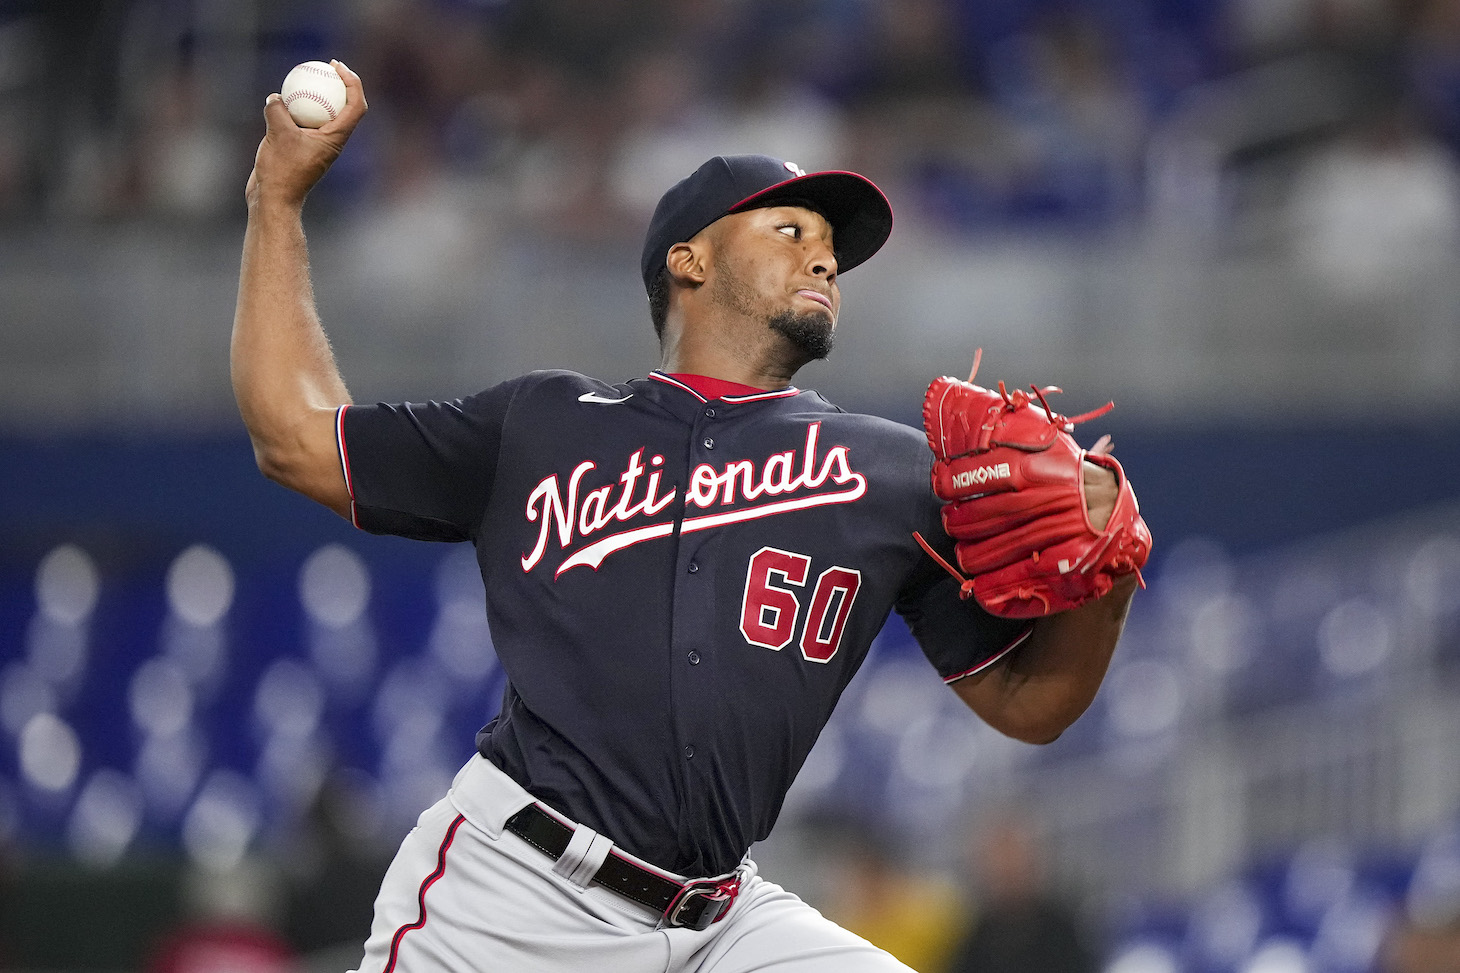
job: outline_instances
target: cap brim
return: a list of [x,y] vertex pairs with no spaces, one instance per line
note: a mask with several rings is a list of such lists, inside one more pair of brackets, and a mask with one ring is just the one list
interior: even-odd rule
[[893,214],[889,201],[877,186],[861,175],[845,171],[823,171],[795,177],[762,190],[729,207],[728,214],[774,205],[780,200],[809,202],[818,208],[832,226],[838,273],[849,270],[870,258],[881,248],[891,234]]

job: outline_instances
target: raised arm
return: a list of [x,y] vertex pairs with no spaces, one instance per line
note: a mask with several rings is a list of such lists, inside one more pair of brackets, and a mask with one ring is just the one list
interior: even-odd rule
[[305,197],[336,159],[367,107],[359,76],[339,62],[333,62],[345,83],[348,101],[338,117],[317,130],[297,127],[277,93],[269,96],[264,113],[267,128],[245,190],[248,212],[231,346],[231,374],[235,395],[260,468],[266,476],[349,517],[350,501],[336,445],[334,418],[338,406],[351,402],[315,308],[301,215]]

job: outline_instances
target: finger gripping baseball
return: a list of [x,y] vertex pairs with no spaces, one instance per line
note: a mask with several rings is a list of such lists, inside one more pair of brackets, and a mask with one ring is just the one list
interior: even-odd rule
[[[958,567],[970,577],[960,589],[995,616],[1033,618],[1077,607],[1109,592],[1120,575],[1139,572],[1148,557],[1151,540],[1132,489],[1119,463],[1109,456],[1085,453],[1071,436],[1074,424],[1105,413],[1114,403],[1072,419],[1053,411],[1046,397],[1055,387],[1008,391],[1001,382],[995,391],[966,382],[946,377],[935,379],[925,396],[923,414],[928,443],[935,456],[931,488],[944,502],[943,525],[955,542]],[[1093,528],[1083,490],[1083,464],[1087,461],[1111,470],[1119,483],[1115,507],[1103,530]]]

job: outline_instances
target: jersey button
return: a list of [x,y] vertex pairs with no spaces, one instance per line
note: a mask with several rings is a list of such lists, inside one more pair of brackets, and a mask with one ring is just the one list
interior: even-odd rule
[[704,413],[705,416],[709,418],[714,418],[716,415],[716,410],[713,408],[707,408]]
[[697,573],[699,569],[697,562],[691,561],[687,567],[687,572],[691,574]]
[[695,751],[695,747],[691,744],[685,746],[683,751],[686,758],[693,758]]
[[714,442],[713,438],[707,438],[703,442],[703,446],[707,449],[714,449]]
[[698,652],[691,650],[687,656],[688,660],[691,665],[699,665],[701,658]]

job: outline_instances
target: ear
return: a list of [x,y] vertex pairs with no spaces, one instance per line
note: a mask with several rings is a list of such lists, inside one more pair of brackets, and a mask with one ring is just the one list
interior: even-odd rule
[[694,287],[704,283],[707,277],[708,246],[700,240],[678,243],[671,247],[666,258],[666,266],[672,278],[682,285]]

